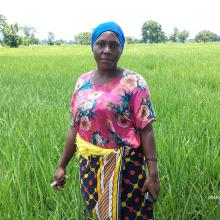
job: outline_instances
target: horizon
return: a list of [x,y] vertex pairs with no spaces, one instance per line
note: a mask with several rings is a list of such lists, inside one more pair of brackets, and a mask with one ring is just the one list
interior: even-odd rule
[[[43,0],[39,0],[37,4],[35,2],[26,0],[21,0],[18,2],[13,0],[9,0],[1,3],[0,13],[6,17],[7,23],[11,24],[17,22],[19,26],[29,25],[37,29],[36,37],[42,40],[47,39],[48,32],[54,33],[56,40],[62,39],[68,41],[74,40],[74,36],[82,32],[89,32],[100,23],[112,20],[119,24],[122,28],[126,37],[133,37],[137,39],[141,39],[141,28],[145,21],[152,20],[158,22],[167,36],[170,35],[175,27],[180,31],[186,30],[190,32],[189,39],[195,38],[196,34],[201,31],[206,30],[210,31],[220,36],[220,28],[218,22],[220,19],[220,14],[217,12],[220,4],[217,0],[195,0],[192,2],[189,0],[181,1],[169,0],[165,2],[161,0],[155,0],[154,2],[150,2],[143,0],[139,0],[139,2],[129,1],[131,2],[119,2],[116,0],[112,0],[110,5],[104,3],[100,0],[96,0],[92,2],[83,0],[79,2],[73,2],[70,0],[63,0],[62,3],[58,0],[49,0],[45,2]],[[31,3],[36,5],[32,7]]]

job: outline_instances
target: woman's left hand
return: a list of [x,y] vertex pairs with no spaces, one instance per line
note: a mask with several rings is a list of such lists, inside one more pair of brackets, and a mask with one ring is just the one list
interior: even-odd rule
[[149,191],[150,192],[152,196],[154,201],[158,201],[157,200],[159,194],[160,188],[160,183],[158,178],[157,177],[149,176],[148,176],[145,181],[143,186],[141,190],[143,192]]

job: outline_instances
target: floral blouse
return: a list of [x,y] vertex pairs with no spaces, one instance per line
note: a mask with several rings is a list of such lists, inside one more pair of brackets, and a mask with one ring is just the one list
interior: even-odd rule
[[122,74],[111,81],[103,84],[94,84],[91,79],[91,72],[87,72],[80,76],[76,83],[74,91],[72,96],[71,103],[72,121],[71,126],[75,128],[78,134],[85,140],[97,146],[108,148],[124,146],[129,146],[133,148],[139,147],[141,142],[139,132],[148,124],[156,120],[154,111],[150,97],[150,92],[146,82],[143,77],[139,74],[125,69]]

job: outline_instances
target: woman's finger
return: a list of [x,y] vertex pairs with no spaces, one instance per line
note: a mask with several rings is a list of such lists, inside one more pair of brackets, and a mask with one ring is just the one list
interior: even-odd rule
[[147,190],[148,186],[147,181],[145,181],[143,186],[141,190],[143,193]]
[[61,190],[65,187],[62,185],[57,185],[56,184],[55,189],[60,190]]
[[60,189],[65,187],[64,186],[66,182],[66,180],[58,181],[60,180],[56,181],[55,181],[50,185],[56,189]]
[[159,192],[157,183],[153,184],[155,185],[149,184],[148,189],[148,190],[151,194],[155,202],[157,200]]
[[153,198],[154,201],[158,200],[157,199],[157,195],[154,190],[152,193],[151,191],[151,194]]

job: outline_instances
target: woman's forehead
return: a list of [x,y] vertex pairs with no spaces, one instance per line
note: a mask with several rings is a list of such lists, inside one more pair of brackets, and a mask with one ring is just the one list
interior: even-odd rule
[[119,43],[120,43],[118,38],[116,34],[117,33],[115,33],[111,31],[106,31],[104,32],[98,37],[96,41],[100,40],[107,41],[115,41]]

